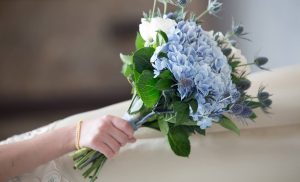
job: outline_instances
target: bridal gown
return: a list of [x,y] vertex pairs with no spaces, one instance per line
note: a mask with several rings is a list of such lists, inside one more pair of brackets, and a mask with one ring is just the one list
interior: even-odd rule
[[[261,83],[266,84],[268,89],[273,94],[272,98],[274,102],[270,115],[264,115],[261,111],[257,111],[259,116],[255,123],[249,122],[248,125],[238,124],[242,128],[240,136],[214,125],[207,133],[206,137],[197,135],[191,137],[192,151],[189,158],[182,158],[174,155],[163,136],[155,130],[143,128],[136,132],[137,142],[123,147],[117,156],[106,163],[102,170],[99,181],[104,182],[170,182],[198,181],[219,182],[284,182],[299,182],[300,176],[300,88],[299,84],[300,72],[300,65],[273,70],[273,72],[260,72],[252,74],[250,78],[253,82],[253,87],[251,91],[254,95]],[[89,181],[83,179],[80,172],[73,169],[73,163],[69,156],[65,155],[41,166],[30,172],[11,179],[10,182],[78,182]],[[3,144],[27,139],[49,131],[81,120],[97,117],[107,114],[122,116],[128,107],[129,101],[120,103],[97,110],[76,115],[55,122],[51,124],[27,133],[15,136],[1,142]]]

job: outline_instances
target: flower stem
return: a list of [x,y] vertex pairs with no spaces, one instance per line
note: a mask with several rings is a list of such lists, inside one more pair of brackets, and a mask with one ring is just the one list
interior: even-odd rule
[[104,155],[99,152],[98,152],[96,153],[86,161],[80,165],[79,164],[78,169],[80,169],[80,170],[84,168],[89,165],[89,164],[93,162],[98,158]]
[[91,150],[92,149],[87,148],[83,148],[79,150],[78,150],[69,156],[73,158],[73,160],[76,160],[80,158]]
[[167,3],[165,1],[164,6],[164,15],[166,15],[167,9]]
[[157,0],[154,0],[153,8],[152,13],[152,17],[151,18],[155,17],[154,16],[154,14],[156,6]]
[[100,159],[100,163],[96,169],[93,175],[90,180],[90,182],[94,182],[96,179],[97,181],[97,179],[102,168],[107,159],[105,156],[102,156],[98,159]]
[[230,39],[231,37],[235,35],[233,31],[226,33],[225,37],[226,39]]
[[83,164],[90,158],[95,154],[96,154],[96,151],[92,150],[89,152],[83,157],[79,160],[77,160],[79,161],[75,163],[75,167],[78,168]]
[[256,63],[247,63],[249,64],[244,64],[236,66],[236,67],[240,67],[253,65]]
[[200,19],[209,12],[207,9],[197,17],[196,20],[199,20]]
[[83,173],[83,175],[85,178],[89,177],[92,172],[98,168],[101,162],[101,160],[99,157],[97,160],[93,162],[92,166]]

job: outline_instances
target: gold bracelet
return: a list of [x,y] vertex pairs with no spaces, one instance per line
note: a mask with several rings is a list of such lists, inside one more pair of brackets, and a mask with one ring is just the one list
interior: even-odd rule
[[83,121],[82,120],[78,122],[76,126],[76,132],[75,145],[77,150],[80,150],[81,149],[80,145],[80,141],[81,129],[82,123]]

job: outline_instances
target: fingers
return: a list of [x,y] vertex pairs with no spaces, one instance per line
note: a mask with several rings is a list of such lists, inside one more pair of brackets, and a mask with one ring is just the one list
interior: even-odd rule
[[133,129],[127,121],[117,117],[114,117],[112,120],[113,125],[117,128],[123,132],[127,135],[129,139],[132,138],[133,138],[134,129],[133,131]]
[[99,142],[98,144],[94,146],[95,149],[103,154],[109,159],[113,158],[113,157],[115,154],[113,150],[107,145],[105,143],[101,143]]
[[110,135],[106,135],[104,139],[103,137],[103,141],[113,152],[115,154],[120,150],[121,144],[112,137]]
[[117,128],[113,127],[111,128],[111,132],[109,133],[111,137],[112,136],[115,140],[117,140],[121,146],[123,146],[127,143],[129,139],[127,135],[123,132]]
[[108,158],[110,159],[117,154],[121,147],[128,143],[132,143],[136,141],[134,137],[134,132],[132,128],[128,122],[120,118],[108,115],[106,115],[100,119],[90,120],[83,123],[82,132],[81,142],[81,146],[89,147],[102,153]]

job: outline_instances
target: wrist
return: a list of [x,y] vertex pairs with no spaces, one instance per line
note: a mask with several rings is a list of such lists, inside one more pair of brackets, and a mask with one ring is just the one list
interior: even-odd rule
[[73,124],[68,126],[64,129],[66,129],[66,133],[68,134],[66,138],[65,138],[66,140],[65,142],[66,146],[65,144],[66,150],[67,152],[71,152],[75,150],[76,150],[76,124]]

